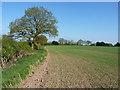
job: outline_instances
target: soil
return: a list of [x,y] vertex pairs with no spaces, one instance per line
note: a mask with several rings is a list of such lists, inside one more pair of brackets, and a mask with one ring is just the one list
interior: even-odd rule
[[39,88],[41,83],[43,82],[44,78],[46,75],[47,73],[48,75],[48,62],[50,61],[50,57],[49,52],[47,56],[46,55],[46,60],[38,66],[32,70],[28,77],[24,80],[22,81],[18,87],[19,88]]
[[64,53],[59,53],[59,51],[56,51],[57,55],[48,51],[48,54],[45,61],[36,68],[35,69],[35,70],[30,73],[29,77],[20,84],[18,88],[112,88],[117,88],[117,78],[114,78],[114,76],[117,76],[117,73],[112,73],[113,70],[117,70],[118,69],[113,69],[108,68],[111,70],[111,74],[109,72],[102,69],[102,66],[97,66],[97,69],[96,66],[91,62],[89,62],[85,59],[87,58],[81,57],[80,58],[76,57],[72,58],[68,56],[64,55]]

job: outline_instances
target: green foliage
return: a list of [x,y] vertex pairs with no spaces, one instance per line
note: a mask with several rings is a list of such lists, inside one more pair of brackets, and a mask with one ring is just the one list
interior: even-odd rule
[[35,38],[37,39],[35,39],[37,43],[42,45],[46,44],[48,39],[47,38],[46,36],[42,35],[39,36]]
[[2,72],[2,77],[3,75],[2,80],[2,84],[3,88],[16,87],[17,87],[17,86],[20,82],[20,81],[25,79],[28,75],[31,68],[31,66],[35,65],[37,61],[42,62],[44,60],[44,56],[48,53],[44,50],[43,49],[39,50],[36,52],[36,54],[29,56],[23,57],[18,60],[19,61],[15,63],[15,65],[10,68],[4,69]]
[[28,42],[19,42],[15,41],[12,39],[8,37],[3,37],[2,42],[2,57],[3,57],[5,62],[9,61],[11,58],[18,56],[21,54],[26,54],[24,53],[32,52],[32,48],[26,43]]
[[118,63],[118,48],[120,47],[112,47],[96,46],[79,46],[75,45],[77,46],[67,45],[65,46],[48,46],[46,47],[50,50],[48,51],[53,51],[55,55],[57,55],[56,51],[58,51],[58,53],[63,53],[63,54],[72,58],[73,57],[80,58],[85,57],[88,61],[92,60],[90,61],[96,62],[99,66],[99,64],[103,65],[101,64],[109,65],[111,67],[117,67]]
[[46,44],[48,39],[47,38],[46,36],[42,35],[38,36],[37,36],[35,40],[36,44],[36,48],[35,46],[36,49],[40,49]]
[[120,43],[118,42],[113,46],[120,46]]
[[58,40],[60,44],[64,44],[65,43],[65,39],[63,38],[61,38]]
[[25,15],[24,16],[20,18],[15,20],[16,21],[11,22],[9,26],[10,28],[10,35],[11,35],[16,38],[23,38],[27,40],[29,43],[30,41],[32,45],[31,45],[33,49],[35,47],[33,46],[37,43],[35,41],[36,37],[37,37],[42,34],[48,34],[50,36],[57,36],[58,34],[57,25],[56,27],[57,21],[56,19],[51,12],[42,7],[33,7],[31,8],[30,8],[25,11]]
[[56,41],[53,41],[52,44],[54,45],[58,45],[60,44]]
[[59,44],[64,45],[74,45],[76,43],[72,40],[67,40],[63,38],[61,38],[58,40]]
[[103,42],[96,42],[96,46],[114,46],[112,44]]

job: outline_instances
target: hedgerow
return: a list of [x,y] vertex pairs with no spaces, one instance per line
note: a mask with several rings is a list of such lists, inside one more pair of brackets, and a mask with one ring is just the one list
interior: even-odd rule
[[[20,83],[22,79],[23,80],[28,76],[31,69],[31,67],[32,67],[39,62],[42,62],[44,59],[45,54],[46,56],[46,51],[44,49],[36,50],[38,51],[32,50],[32,49],[28,43],[29,42],[16,41],[12,38],[11,38],[6,35],[4,37],[3,35],[2,42],[2,60],[1,58],[3,66],[2,75],[2,87],[5,88],[13,87],[17,87],[19,83]],[[8,64],[10,64],[10,68],[9,66]],[[28,55],[30,56],[25,56]]]
[[27,42],[19,42],[9,38],[3,38],[2,41],[2,58],[5,63],[9,62],[14,59],[20,56],[24,56],[26,53],[30,53],[31,52],[32,54],[33,51],[31,47],[29,46]]
[[9,68],[4,69],[2,72],[2,87],[5,88],[10,88],[17,87],[22,80],[26,79],[27,75],[28,76],[31,69],[31,67],[36,67],[33,65],[36,65],[42,62],[43,62],[44,58],[45,60],[44,56],[48,55],[47,54],[46,50],[42,49],[41,50],[37,50],[35,54],[28,56],[24,56],[26,57],[19,58],[17,62],[15,62],[15,65]]

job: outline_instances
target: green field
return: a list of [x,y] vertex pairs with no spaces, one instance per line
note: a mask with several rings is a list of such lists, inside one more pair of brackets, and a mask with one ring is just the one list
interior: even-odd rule
[[[95,87],[102,87],[106,88],[111,87],[118,87],[118,47],[110,47],[84,46],[47,46],[47,48],[50,54],[52,64],[51,67],[52,68],[51,71],[56,74],[56,77],[53,73],[50,78],[47,79],[44,86],[42,87],[84,87],[88,88]],[[61,82],[57,82],[57,81],[59,78]],[[53,83],[55,84],[51,85],[49,84]],[[51,79],[52,77],[52,81]],[[55,83],[56,81],[56,85]],[[71,83],[68,83],[69,82]]]
[[[117,88],[118,86],[118,47],[107,47],[87,46],[74,46],[60,45],[58,46],[46,46],[46,48],[48,52],[48,56],[47,61],[48,61],[47,68],[46,66],[48,72],[44,77],[42,80],[42,81],[39,86],[39,88]],[[2,84],[4,88],[7,87],[17,87],[19,83],[27,77],[29,73],[31,68],[35,65],[35,63],[39,61],[42,62],[46,53],[44,50],[38,50],[36,54],[29,56],[24,57],[18,60],[19,61],[15,63],[15,65],[10,68],[3,70],[2,75],[3,77]],[[25,86],[29,85],[29,81],[27,85],[25,85]],[[39,74],[40,73],[36,72],[34,73],[38,73]],[[35,79],[36,81],[36,77],[35,75]]]
[[60,53],[64,53],[62,54],[72,57],[70,56],[75,57],[79,57],[77,58],[82,57],[83,57],[90,61],[93,61],[99,64],[104,64],[111,67],[118,67],[118,47],[98,47],[94,46],[96,47],[92,46],[49,46],[48,49],[50,49],[53,53],[57,53],[55,52],[56,50],[60,52]]

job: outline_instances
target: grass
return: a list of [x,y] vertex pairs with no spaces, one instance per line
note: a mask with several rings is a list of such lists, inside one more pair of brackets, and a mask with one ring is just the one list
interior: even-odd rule
[[86,59],[93,60],[95,62],[99,63],[100,64],[104,64],[108,65],[112,67],[117,67],[118,65],[118,47],[108,47],[92,46],[48,46],[48,47],[53,53],[57,53],[53,50],[56,50],[64,54],[64,55],[75,57],[81,57],[79,56],[83,57],[88,58]]
[[29,56],[24,57],[19,59],[18,62],[15,63],[15,65],[7,69],[4,69],[2,72],[2,87],[5,88],[17,87],[17,86],[20,82],[20,81],[25,79],[28,75],[30,70],[33,65],[37,64],[37,62],[42,62],[44,59],[45,54],[46,56],[46,51],[42,49],[43,50],[38,50],[36,53],[36,54]]
[[[61,78],[65,77],[71,77],[71,79],[70,78],[69,79],[73,84],[72,80],[71,80],[73,78],[78,85],[79,86],[82,84],[87,86],[86,87],[88,87],[90,86],[85,83],[88,82],[91,84],[91,87],[102,87],[106,88],[111,87],[117,87],[118,85],[118,51],[118,47],[111,47],[93,46],[70,46],[64,45],[66,46],[47,46],[47,47],[49,51],[53,57],[53,58],[55,65],[58,63],[60,68],[64,70],[59,72],[65,75],[61,76]],[[86,80],[86,82],[82,82],[82,77],[83,78]],[[78,80],[80,80],[82,83],[80,84],[77,81]],[[64,71],[66,71],[68,71],[67,72],[63,72]],[[69,73],[69,74],[66,73],[68,72]],[[67,85],[67,84],[68,83],[64,84]]]

